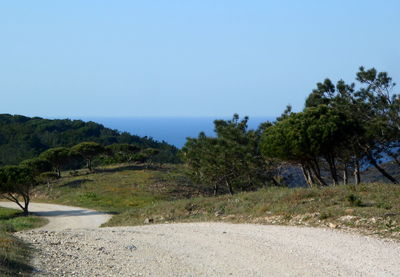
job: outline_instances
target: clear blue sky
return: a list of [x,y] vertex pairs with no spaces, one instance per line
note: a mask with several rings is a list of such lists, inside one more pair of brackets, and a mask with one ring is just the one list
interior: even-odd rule
[[361,0],[270,1],[202,0],[127,1],[73,0],[26,1],[0,1],[0,113],[22,114],[49,117],[104,116],[229,116],[236,112],[241,115],[260,116],[278,116],[289,103],[296,109],[300,110],[308,93],[315,87],[315,83],[327,77],[351,81],[360,64],[387,72],[400,84],[400,0],[375,1]]

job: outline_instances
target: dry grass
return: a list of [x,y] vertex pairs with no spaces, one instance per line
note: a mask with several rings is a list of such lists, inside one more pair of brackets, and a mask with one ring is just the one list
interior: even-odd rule
[[400,239],[400,186],[387,184],[367,184],[356,187],[348,186],[308,189],[269,188],[254,192],[241,193],[233,196],[203,197],[173,201],[161,201],[152,205],[138,208],[132,208],[121,214],[114,216],[105,226],[139,225],[145,222],[163,223],[168,222],[213,221],[226,221],[238,223],[278,224],[315,226],[348,229],[356,229],[369,234],[376,234],[386,237]]
[[396,185],[375,183],[356,186],[335,186],[323,188],[301,188],[293,189],[278,187],[272,187],[253,192],[238,193],[232,196],[224,195],[217,197],[211,197],[207,188],[193,184],[184,176],[182,167],[178,165],[171,165],[156,169],[148,169],[137,166],[118,165],[104,168],[93,174],[87,174],[82,170],[78,176],[65,177],[53,185],[52,189],[42,186],[38,191],[38,200],[73,205],[97,209],[104,211],[115,212],[115,216],[105,225],[110,226],[120,226],[144,224],[144,222],[156,223],[196,221],[214,221],[247,222],[265,224],[287,224],[294,225],[327,226],[333,228],[352,228],[389,237],[400,238],[400,186]]

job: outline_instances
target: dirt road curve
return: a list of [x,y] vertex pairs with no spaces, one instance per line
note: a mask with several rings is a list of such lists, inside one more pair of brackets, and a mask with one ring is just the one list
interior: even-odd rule
[[[18,233],[21,238],[33,244],[39,250],[34,264],[37,269],[35,276],[246,276],[400,276],[400,244],[373,238],[322,229],[278,226],[267,226],[246,224],[200,223],[184,223],[130,227],[81,229],[65,229],[72,227],[65,226],[60,230],[48,230],[44,229]],[[80,214],[70,207],[71,213],[86,225],[93,214],[85,215]],[[53,221],[51,212],[60,207],[52,204],[46,214]],[[72,228],[78,227],[75,222]]]
[[[76,207],[67,206],[61,205],[38,203],[31,203],[29,207],[29,211],[34,213],[39,216],[43,216],[49,220],[49,223],[41,228],[35,230],[40,230],[57,231],[67,229],[90,228],[98,228],[102,224],[108,221],[112,216],[97,211]],[[0,202],[0,206],[19,209],[15,203],[11,202]]]

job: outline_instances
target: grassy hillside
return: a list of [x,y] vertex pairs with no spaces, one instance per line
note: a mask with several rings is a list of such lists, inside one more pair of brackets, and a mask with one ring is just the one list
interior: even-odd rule
[[162,201],[172,201],[207,194],[206,189],[201,186],[192,184],[185,176],[180,165],[166,165],[162,167],[153,168],[149,168],[139,165],[115,165],[97,168],[95,173],[88,173],[86,169],[75,171],[72,177],[68,172],[63,172],[63,178],[50,185],[44,185],[39,187],[34,197],[38,201],[52,202],[85,207],[110,212],[121,213],[131,208],[144,207]]
[[105,168],[94,174],[87,174],[82,170],[79,176],[67,177],[60,180],[51,187],[43,186],[38,189],[36,200],[74,205],[102,210],[117,213],[106,226],[134,225],[152,223],[200,221],[208,220],[215,221],[246,222],[264,224],[282,224],[316,226],[325,226],[331,228],[354,228],[367,232],[400,239],[400,185],[374,183],[357,186],[340,186],[321,188],[299,188],[293,189],[278,187],[266,188],[256,192],[249,192],[215,197],[211,197],[206,187],[195,185],[185,178],[182,167],[178,165],[166,166],[161,169],[149,169],[120,165]]
[[29,262],[32,250],[29,245],[27,245],[12,235],[13,232],[39,227],[45,224],[47,220],[33,216],[25,217],[21,216],[20,211],[12,209],[0,208],[0,276],[28,276],[32,268],[30,267]]

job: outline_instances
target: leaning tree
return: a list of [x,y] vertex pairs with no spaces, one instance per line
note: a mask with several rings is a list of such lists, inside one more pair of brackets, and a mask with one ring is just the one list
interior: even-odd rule
[[37,183],[35,179],[35,174],[33,170],[29,167],[19,165],[21,166],[6,166],[0,169],[0,197],[6,199],[15,203],[23,210],[24,215],[28,215],[28,209],[30,201],[31,194],[34,187]]

